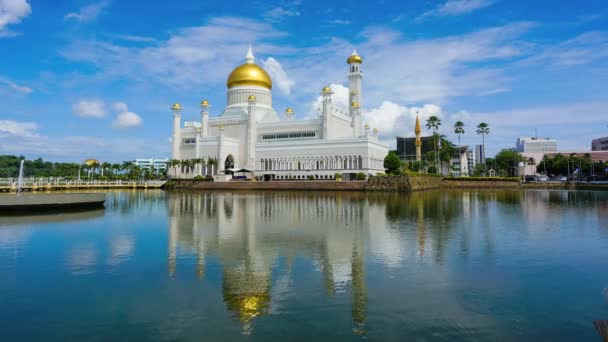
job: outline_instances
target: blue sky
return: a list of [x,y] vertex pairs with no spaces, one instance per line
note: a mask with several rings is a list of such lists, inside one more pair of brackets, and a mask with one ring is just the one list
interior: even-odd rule
[[169,157],[171,128],[170,105],[178,101],[185,107],[184,117],[189,120],[200,118],[198,104],[202,98],[210,100],[212,116],[220,114],[225,103],[226,78],[231,70],[243,61],[248,43],[252,43],[257,63],[265,67],[273,78],[274,108],[281,113],[288,105],[296,110],[296,119],[315,116],[319,91],[326,83],[333,86],[336,104],[346,106],[346,58],[355,48],[364,59],[363,108],[366,122],[380,130],[380,138],[394,148],[395,135],[411,136],[416,110],[424,118],[436,114],[443,119],[442,133],[453,137],[452,125],[457,119],[465,122],[464,144],[480,143],[474,127],[478,122],[488,122],[492,131],[486,142],[489,154],[513,146],[517,137],[533,135],[536,127],[540,136],[557,138],[560,151],[589,150],[591,138],[608,135],[608,4],[605,0],[569,1],[446,0],[440,1],[284,1],[130,1],[104,0],[100,1],[0,0],[0,148],[0,152],[56,160],[79,160],[90,157],[112,161],[149,157]]

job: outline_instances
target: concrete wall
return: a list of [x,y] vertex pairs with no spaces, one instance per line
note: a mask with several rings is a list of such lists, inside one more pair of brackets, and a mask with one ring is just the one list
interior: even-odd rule
[[172,180],[167,185],[167,189],[209,190],[290,190],[313,191],[365,191],[367,181],[314,181],[310,180],[300,181],[277,181],[265,182],[261,181],[255,182],[236,181],[226,182],[210,182],[191,180]]

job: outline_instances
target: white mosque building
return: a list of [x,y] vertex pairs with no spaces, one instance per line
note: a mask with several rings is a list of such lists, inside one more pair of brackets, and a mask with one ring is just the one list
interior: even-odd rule
[[171,174],[176,177],[184,178],[213,173],[215,178],[228,180],[234,173],[245,172],[258,178],[271,179],[303,179],[311,176],[317,179],[330,179],[340,173],[347,180],[360,172],[370,175],[384,172],[383,162],[389,147],[378,141],[378,133],[375,129],[371,131],[368,125],[362,126],[361,110],[363,74],[361,70],[362,59],[355,51],[348,59],[349,98],[350,108],[346,109],[338,108],[332,104],[332,90],[325,86],[321,92],[322,99],[319,115],[312,119],[295,120],[293,108],[287,108],[282,119],[272,107],[272,80],[266,71],[255,63],[255,59],[250,46],[245,58],[245,62],[234,69],[227,79],[227,105],[218,117],[209,117],[209,104],[207,100],[201,101],[201,121],[181,122],[181,105],[177,103],[171,107],[173,113],[172,158],[177,160],[200,159],[214,159],[218,162],[215,168],[201,168],[185,172],[183,168],[173,168]]

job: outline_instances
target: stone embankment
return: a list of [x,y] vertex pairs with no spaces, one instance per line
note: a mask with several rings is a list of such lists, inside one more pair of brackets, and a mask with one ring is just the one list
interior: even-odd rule
[[370,177],[367,183],[366,190],[371,191],[415,191],[432,189],[436,189],[442,187],[442,178],[437,176],[428,176],[424,175],[412,176],[407,175],[405,176],[376,176]]

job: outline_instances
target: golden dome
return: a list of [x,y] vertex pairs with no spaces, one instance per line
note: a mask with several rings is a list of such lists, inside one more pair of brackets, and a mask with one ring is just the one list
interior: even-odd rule
[[348,57],[347,62],[349,64],[357,63],[360,64],[363,62],[362,57],[357,54],[356,51],[352,51],[354,52]]
[[322,90],[323,93],[328,93],[332,92],[331,88],[327,86],[325,87],[323,87]]
[[286,113],[293,113],[294,112],[292,108],[290,107],[286,109],[285,112]]
[[94,164],[99,164],[99,161],[95,159],[88,159],[84,161],[84,164],[88,166],[90,166]]
[[354,101],[355,102],[352,102],[351,106],[354,108],[359,108],[359,106],[358,102]]
[[249,101],[255,101],[256,99],[257,98],[253,95],[250,95],[248,98]]
[[375,127],[373,130],[374,133],[377,133],[378,131],[377,127],[376,129]]
[[182,108],[180,104],[178,103],[174,103],[171,108],[173,110],[181,110]]
[[368,128],[370,127],[368,123],[366,123],[365,126],[366,129],[370,129]]
[[227,80],[227,87],[230,88],[237,86],[256,86],[263,87],[270,90],[272,89],[272,81],[270,77],[266,71],[258,65],[251,63],[244,63],[233,70],[230,74]]
[[202,106],[208,106],[209,104],[210,103],[206,100],[201,100],[203,101],[199,104]]

